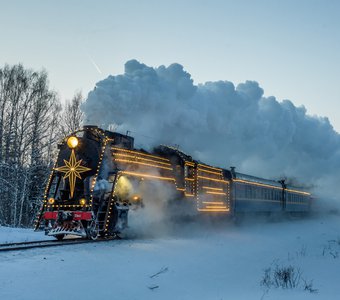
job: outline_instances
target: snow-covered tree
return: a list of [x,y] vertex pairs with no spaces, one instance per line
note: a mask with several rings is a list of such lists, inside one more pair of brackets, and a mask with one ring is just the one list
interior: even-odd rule
[[12,66],[6,65],[0,69],[0,224],[16,226],[26,226],[31,223],[36,209],[41,198],[44,184],[51,164],[52,152],[52,146],[60,135],[56,120],[60,111],[60,104],[57,95],[48,87],[48,76],[46,71],[37,72],[26,68],[20,64]]

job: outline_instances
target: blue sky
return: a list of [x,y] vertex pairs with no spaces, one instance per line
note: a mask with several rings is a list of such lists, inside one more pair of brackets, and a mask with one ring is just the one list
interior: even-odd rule
[[51,87],[58,91],[62,99],[71,98],[76,91],[81,90],[85,96],[98,81],[109,75],[123,73],[125,61],[134,58],[150,66],[168,65],[174,62],[181,63],[197,83],[221,80],[232,81],[235,85],[246,80],[258,81],[267,96],[274,95],[280,100],[289,98],[297,106],[304,105],[309,113],[329,117],[336,130],[340,132],[340,119],[337,114],[340,104],[340,1],[325,0],[247,1],[190,0],[154,1],[102,1],[70,0],[48,1],[44,0],[20,1],[14,0],[10,1],[0,0],[0,65],[22,63],[27,67],[38,69],[45,68],[49,73]]

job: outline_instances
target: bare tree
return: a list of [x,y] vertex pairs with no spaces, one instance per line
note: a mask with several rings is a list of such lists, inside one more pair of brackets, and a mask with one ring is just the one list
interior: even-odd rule
[[81,92],[77,92],[70,101],[66,101],[66,102],[62,115],[62,132],[63,136],[67,135],[71,132],[78,130],[81,126],[84,118],[84,113],[82,112],[80,108],[83,101],[83,97]]

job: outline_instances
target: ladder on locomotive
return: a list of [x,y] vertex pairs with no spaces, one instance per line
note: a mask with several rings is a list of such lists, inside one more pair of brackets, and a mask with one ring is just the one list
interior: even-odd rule
[[117,177],[116,174],[112,173],[109,176],[108,182],[110,186],[111,187],[106,190],[108,190],[104,195],[104,200],[99,209],[97,215],[97,219],[99,230],[100,235],[104,235],[107,233],[106,230],[106,225],[108,222],[108,228],[110,228],[111,223],[110,225],[111,220],[109,219],[110,211],[110,207],[114,206],[113,192],[116,182]]

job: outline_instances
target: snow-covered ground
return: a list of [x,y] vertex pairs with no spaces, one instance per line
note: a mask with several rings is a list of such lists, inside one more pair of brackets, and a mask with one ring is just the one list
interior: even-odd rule
[[38,234],[31,229],[14,228],[6,227],[1,227],[0,225],[0,243],[12,243],[19,242],[36,241],[50,239],[54,239],[49,237],[44,236],[41,232]]
[[[311,218],[270,222],[259,220],[248,220],[238,226],[232,223],[212,223],[188,224],[182,231],[176,230],[166,235],[137,237],[104,243],[79,245],[0,253],[0,299],[8,300],[73,299],[214,299],[338,299],[340,292],[340,216],[335,213]],[[280,268],[292,266],[295,271],[300,270],[301,276],[296,289],[286,289],[261,286],[266,268],[274,270],[276,265]],[[16,229],[0,227],[0,242],[8,242],[45,239],[43,232],[35,233],[30,230]],[[318,289],[314,294],[304,290],[305,282],[313,282],[310,289]]]

